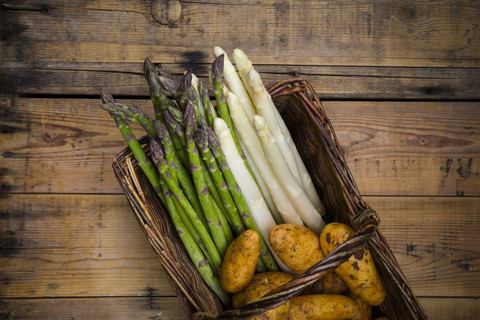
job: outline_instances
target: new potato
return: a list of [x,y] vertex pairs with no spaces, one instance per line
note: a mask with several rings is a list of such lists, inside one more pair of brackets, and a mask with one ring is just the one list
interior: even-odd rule
[[349,320],[371,320],[372,318],[372,306],[368,304],[361,299],[350,291],[347,294],[345,294],[355,300],[359,307],[359,310],[357,314]]
[[318,236],[312,231],[304,226],[293,224],[280,224],[273,228],[269,234],[269,242],[272,248],[284,264],[296,273],[300,274],[304,272],[319,261],[324,258],[324,256],[321,250]]
[[358,304],[351,298],[343,295],[331,294],[314,294],[312,295],[307,295],[294,297],[290,301],[290,310],[288,319],[295,320],[301,320],[305,319],[316,320],[339,320],[352,318],[358,311]]
[[[376,306],[382,303],[386,295],[383,285],[379,276],[373,260],[371,254],[368,249],[364,248],[352,255],[349,259],[334,270],[337,275],[345,282],[354,295],[358,296],[369,305]],[[349,239],[354,234],[354,230],[350,227],[344,224],[335,222],[327,225],[322,231],[320,235],[320,244],[323,252],[326,256],[337,247]]]
[[[248,286],[242,291],[233,295],[232,300],[232,304],[234,308],[238,308],[244,305],[259,299],[271,291],[288,282],[294,278],[294,275],[283,272],[269,271],[271,272],[266,272],[255,274]],[[289,308],[289,300],[287,302],[258,316],[251,318],[256,320],[260,319],[264,320],[271,319],[280,320],[287,319]]]
[[220,269],[220,282],[222,286],[227,292],[234,293],[242,291],[250,282],[255,273],[255,269],[260,253],[260,239],[258,234],[252,230],[246,230],[241,234],[229,245]]

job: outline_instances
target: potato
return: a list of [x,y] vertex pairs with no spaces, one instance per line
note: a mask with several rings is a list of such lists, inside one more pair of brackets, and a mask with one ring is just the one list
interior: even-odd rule
[[344,281],[333,272],[328,272],[321,278],[312,285],[311,289],[311,293],[318,294],[341,294],[347,291],[348,288]]
[[356,301],[359,307],[359,310],[357,314],[350,319],[351,320],[371,320],[372,318],[372,306],[368,304],[361,299],[350,291],[345,294],[350,297]]
[[255,268],[260,254],[260,239],[258,233],[252,230],[246,230],[241,234],[229,245],[220,269],[220,282],[222,286],[227,292],[234,293],[242,291],[250,282],[255,272]]
[[[250,283],[244,290],[232,296],[232,304],[234,308],[238,308],[244,305],[259,299],[274,289],[288,282],[295,277],[290,273],[270,271],[261,273],[255,274]],[[289,307],[289,300],[287,302],[274,309],[269,310],[262,314],[250,319],[279,319],[277,320],[287,319]]]
[[[386,295],[383,285],[379,276],[370,252],[367,248],[363,248],[355,253],[345,262],[338,267],[334,271],[347,285],[353,294],[357,295],[365,302],[372,306],[376,306],[382,303]],[[354,234],[354,230],[350,227],[344,224],[335,222],[327,225],[322,231],[320,235],[320,242],[323,253],[327,255],[338,246],[343,243]]]
[[358,304],[351,298],[343,295],[331,294],[313,294],[311,295],[298,296],[290,299],[290,310],[288,319],[297,320],[307,319],[316,320],[336,320],[349,319],[358,313]]
[[324,258],[324,256],[320,248],[320,245],[318,237],[314,232],[303,226],[292,224],[280,224],[273,228],[269,234],[269,242],[272,248],[277,254],[281,261],[294,272],[300,274],[304,272],[320,260]]

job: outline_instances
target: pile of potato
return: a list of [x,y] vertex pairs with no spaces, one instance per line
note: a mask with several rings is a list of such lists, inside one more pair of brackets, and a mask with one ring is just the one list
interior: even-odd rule
[[[271,230],[268,239],[271,246],[285,265],[291,269],[291,273],[279,271],[271,272],[255,273],[255,268],[259,255],[259,237],[257,233],[251,230],[245,231],[230,244],[220,270],[220,281],[225,290],[233,294],[232,301],[233,308],[239,308],[262,297],[274,289],[292,280],[296,274],[301,274],[318,262],[354,234],[354,230],[345,224],[339,223],[330,223],[323,230],[319,236],[304,226],[292,224],[280,224]],[[379,306],[383,301],[386,294],[369,250],[364,248],[354,254],[340,266],[317,281],[301,295],[295,297],[280,306],[251,319],[348,319],[363,320],[372,319],[372,306]]]

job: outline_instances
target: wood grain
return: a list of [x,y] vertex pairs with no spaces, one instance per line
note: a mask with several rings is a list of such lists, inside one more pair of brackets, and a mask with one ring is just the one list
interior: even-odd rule
[[[155,320],[172,319],[184,320],[188,319],[176,297],[162,297],[153,296],[149,297],[110,297],[50,299],[6,299],[0,300],[0,315],[7,319],[11,318],[16,319],[72,319],[96,319],[101,318],[106,320],[151,319]],[[461,319],[478,320],[480,311],[478,298],[419,298],[420,302],[425,309],[428,316],[432,319],[441,320]]]
[[84,298],[66,298],[44,299],[6,299],[0,300],[0,319],[90,319],[121,320],[138,319],[163,320],[170,319],[187,320],[188,318],[181,306],[177,297],[165,297],[152,296],[148,297],[106,297]]
[[[22,1],[19,5],[14,1],[6,1],[4,7],[10,33],[5,32],[5,41],[21,40],[25,42],[16,59],[23,61],[29,60],[46,62],[60,51],[53,51],[45,56],[46,51],[36,52],[30,49],[31,42],[39,41],[46,43],[76,42],[77,46],[86,46],[98,52],[97,62],[137,62],[138,53],[143,56],[154,52],[153,59],[165,62],[185,61],[193,58],[199,62],[205,62],[215,44],[230,50],[237,46],[247,51],[259,64],[296,64],[313,65],[364,65],[442,67],[456,66],[469,67],[479,67],[480,57],[480,43],[478,39],[478,24],[480,9],[476,4],[466,0],[452,3],[437,1],[418,1],[406,3],[393,1],[377,2],[364,0],[351,3],[324,1],[304,1],[300,4],[292,0],[283,2],[268,1],[260,3],[251,0],[237,1],[233,10],[230,5],[223,2],[182,1],[180,20],[167,25],[156,23],[148,9],[148,3],[128,4],[119,0],[106,2],[94,1],[85,7],[65,1],[57,2]],[[104,43],[112,43],[138,46],[110,52],[100,52]],[[71,52],[70,56],[59,56],[61,60],[83,59],[81,52]],[[238,26],[242,26],[242,33],[237,32]],[[273,52],[282,54],[271,57]],[[104,21],[108,21],[108,27],[104,27]]]
[[[294,77],[308,77],[321,99],[402,99],[457,100],[480,99],[480,73],[478,68],[451,68],[363,67],[280,65],[255,65],[265,82],[271,84]],[[105,87],[114,95],[148,95],[148,91],[140,63],[104,63],[64,62],[41,63],[41,67],[36,63],[5,63],[2,70],[3,76],[0,80],[0,93],[33,94],[50,94],[97,95],[99,87]],[[186,63],[181,65],[163,63],[164,69],[175,75],[180,75],[186,70],[192,71],[211,88],[207,77],[211,64]],[[68,43],[56,49],[62,52],[69,49],[76,44]],[[139,61],[143,61],[148,54],[137,57]],[[92,52],[91,48],[84,51]],[[44,43],[38,45],[44,48]],[[154,59],[155,63],[162,61]]]
[[[4,1],[1,55],[3,76],[0,80],[0,93],[45,94],[96,94],[99,86],[110,87],[113,93],[134,95],[147,94],[140,65],[146,57],[170,67],[173,73],[181,73],[185,70],[192,70],[204,75],[213,59],[212,47],[219,44],[229,52],[236,47],[242,48],[265,75],[268,82],[275,82],[296,75],[307,75],[325,99],[479,99],[480,42],[478,38],[478,21],[480,17],[480,8],[468,1],[457,1],[454,5],[439,1],[419,1],[404,3],[393,1],[377,2],[364,0],[353,3],[302,1],[301,5],[293,1],[275,2],[237,1],[234,9],[220,1],[182,1],[180,5],[153,9],[177,17],[168,23],[158,23],[148,1],[129,4],[124,1],[90,1],[84,5],[62,1]],[[242,32],[238,32],[237,23],[243,26]],[[245,19],[256,23],[244,24]]]
[[[480,144],[480,106],[478,102],[384,102],[326,101],[324,105],[337,133],[351,171],[363,195],[456,195],[463,196],[480,194]],[[0,120],[0,168],[3,177],[0,192],[121,193],[111,168],[112,159],[126,146],[112,120],[107,113],[98,107],[99,99],[44,99],[12,98],[5,96],[0,102],[2,113]],[[151,103],[146,100],[123,100],[128,103],[137,103],[142,110],[151,113]],[[142,131],[135,127],[137,136],[143,135]]]
[[[57,299],[6,299],[0,300],[0,316],[16,319],[43,319],[47,318],[56,319],[64,318],[85,319],[96,319],[101,318],[106,320],[151,319],[155,320],[172,319],[184,320],[188,319],[176,297],[126,297],[112,298],[108,297]],[[419,298],[420,302],[424,307],[430,319],[442,320],[461,319],[475,320],[480,319],[478,315],[480,311],[478,299],[472,298]]]
[[94,195],[60,195],[36,194],[28,195],[6,195],[0,199],[0,229],[2,234],[0,263],[1,267],[0,297],[120,296],[150,295],[154,294],[173,295],[173,291],[165,276],[158,259],[138,225],[123,195],[98,196]]
[[[123,195],[11,194],[0,198],[0,230],[2,237],[0,264],[1,279],[0,298],[34,297],[136,296],[163,295],[173,295],[160,264],[136,222],[126,200]],[[480,251],[477,245],[480,225],[480,197],[461,198],[455,197],[366,197],[366,201],[378,212],[382,220],[381,229],[387,239],[412,287],[418,296],[463,297],[477,297],[480,284],[477,274],[480,261]]]
[[[142,66],[146,56],[177,77],[188,69],[206,81],[213,58],[212,47],[218,44],[230,53],[236,46],[246,51],[267,84],[298,76],[309,78],[322,100],[337,134],[354,177],[367,202],[380,213],[382,231],[430,319],[480,319],[479,299],[480,161],[480,4],[473,0],[353,1],[316,1],[198,0],[102,0],[80,1],[56,0],[3,0],[0,9],[0,319],[187,319],[151,247],[140,229],[114,177],[110,163],[125,145],[111,118],[99,108],[98,88],[104,87],[123,101],[136,103],[149,112],[151,108]],[[144,133],[135,126],[136,136]]]

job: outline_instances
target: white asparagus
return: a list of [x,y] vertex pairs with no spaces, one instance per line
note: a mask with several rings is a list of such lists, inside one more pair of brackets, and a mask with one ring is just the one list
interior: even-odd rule
[[[269,100],[280,128],[284,135],[294,155],[302,184],[309,198],[317,209],[322,212],[325,210],[323,205],[312,182],[311,178],[303,162],[293,141],[289,131],[284,121],[269,94]],[[245,53],[240,49],[236,48],[233,52],[232,56],[242,80],[250,96],[253,101],[253,93],[251,88],[248,83],[248,72],[254,69],[253,64]]]
[[[228,165],[231,171],[234,176],[244,198],[249,208],[253,218],[263,238],[269,240],[269,233],[276,225],[275,221],[272,216],[257,185],[249,173],[236,147],[229,129],[227,125],[223,119],[217,118],[214,122],[214,129],[217,135],[223,152]],[[268,241],[266,242],[272,253],[280,268],[285,271],[289,270],[279,258],[272,249]]]
[[[253,65],[246,54],[241,49],[237,48],[233,50],[233,52],[232,56],[243,84],[253,102],[253,94],[252,89],[249,84],[248,81],[248,72],[252,70],[253,69]],[[253,118],[248,120],[253,124]]]
[[303,225],[303,222],[296,211],[294,207],[291,203],[285,192],[280,185],[270,165],[265,157],[261,143],[252,125],[249,121],[237,97],[234,93],[230,93],[227,100],[227,104],[235,127],[237,132],[241,138],[245,147],[242,149],[246,150],[252,159],[252,161],[249,160],[250,165],[254,164],[257,168],[264,181],[268,182],[267,185],[277,210],[280,216],[276,216],[275,212],[271,210],[277,224],[288,223]]
[[[263,196],[266,202],[269,209],[273,215],[277,223],[279,223],[279,213],[275,205],[275,203],[269,190],[268,185],[264,180],[258,169],[257,169],[253,160],[249,154],[247,149],[244,146],[244,144],[234,125],[234,130],[238,141],[242,150],[243,155],[251,170]],[[223,89],[224,95],[227,100],[227,108],[228,106],[228,96],[230,95],[230,91],[227,86],[223,83]]]
[[302,159],[287,127],[283,119],[275,105],[270,97],[271,104],[273,109],[280,128],[284,135],[294,155],[296,161],[303,187],[310,200],[318,211],[323,215],[325,212],[325,208],[314,186],[310,175]]
[[[244,142],[239,137],[238,141],[240,146],[242,150],[242,158],[247,162],[250,167],[253,178],[263,196],[268,208],[277,224],[282,223],[278,218],[280,215],[277,209],[274,201],[269,189],[268,184],[264,179],[259,170],[255,164],[250,154],[246,148]],[[235,130],[238,138],[239,133]]]
[[249,95],[244,86],[239,76],[225,51],[220,47],[216,46],[214,49],[214,54],[215,58],[223,54],[224,56],[224,66],[223,75],[228,85],[230,91],[234,92],[240,100],[242,105],[250,120],[253,121],[253,117],[255,113],[255,109],[254,105],[251,100]]
[[301,187],[298,182],[288,169],[288,167],[282,157],[282,153],[278,145],[274,136],[271,132],[266,121],[263,117],[257,115],[254,118],[254,122],[256,130],[262,144],[266,157],[275,173],[279,181],[284,188],[297,211],[307,227],[317,234],[319,234],[325,225],[321,214],[316,209],[305,192]]
[[248,74],[249,84],[253,92],[253,99],[258,115],[262,116],[267,123],[279,146],[282,154],[287,164],[289,169],[303,189],[303,186],[302,182],[296,162],[295,157],[282,131],[279,126],[274,112],[271,106],[271,98],[265,88],[258,72],[253,68]]
[[[268,184],[264,179],[259,170],[255,164],[252,157],[246,148],[245,145],[241,139],[238,139],[240,145],[243,153],[244,157],[248,163],[256,181],[257,185],[263,196],[268,208],[277,224],[279,224],[283,222],[280,214],[277,209],[274,201],[269,189]],[[236,133],[238,137],[238,132],[236,132]]]

